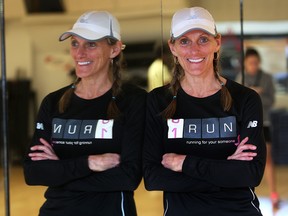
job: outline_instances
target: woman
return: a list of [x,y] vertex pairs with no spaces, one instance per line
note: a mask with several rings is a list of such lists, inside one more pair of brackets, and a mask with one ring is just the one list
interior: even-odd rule
[[[244,56],[245,76],[245,86],[250,88],[257,92],[260,96],[262,102],[263,108],[263,129],[266,146],[267,150],[266,163],[264,175],[267,181],[270,193],[270,197],[272,204],[273,209],[276,210],[279,208],[280,199],[277,191],[274,164],[272,156],[272,142],[270,128],[270,113],[273,107],[275,100],[275,87],[273,81],[273,77],[269,74],[265,72],[261,69],[261,57],[259,53],[256,49],[250,47],[247,48]],[[240,83],[241,81],[241,76],[237,76],[236,81]]]
[[60,41],[70,38],[70,52],[75,64],[77,79],[75,83],[52,93],[45,97],[41,105],[38,116],[35,133],[31,145],[30,150],[24,163],[25,181],[30,185],[46,185],[48,189],[45,194],[46,201],[40,209],[39,216],[77,216],[81,215],[90,216],[116,215],[135,216],[136,210],[133,196],[133,192],[139,185],[141,178],[141,142],[143,138],[143,129],[145,108],[145,91],[132,86],[121,86],[120,80],[121,60],[123,46],[121,42],[119,22],[109,13],[104,11],[93,11],[82,14],[71,30],[64,33],[60,36]]
[[213,215],[230,216],[261,215],[258,200],[254,192],[254,187],[260,184],[264,171],[266,150],[262,132],[262,110],[261,101],[256,92],[218,75],[219,53],[221,45],[221,36],[217,33],[214,21],[210,13],[203,8],[197,7],[180,9],[173,15],[171,30],[171,37],[168,42],[175,61],[172,80],[170,85],[158,88],[149,93],[147,101],[146,130],[143,159],[144,163],[144,179],[147,190],[159,190],[164,191],[164,216]]

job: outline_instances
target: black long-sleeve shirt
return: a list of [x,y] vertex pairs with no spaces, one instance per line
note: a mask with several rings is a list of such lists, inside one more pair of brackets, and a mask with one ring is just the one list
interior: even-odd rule
[[[90,216],[116,215],[135,216],[136,210],[133,196],[133,192],[139,185],[142,175],[141,153],[144,127],[146,94],[144,90],[131,86],[124,86],[121,94],[117,97],[116,102],[121,112],[121,116],[116,119],[107,119],[107,108],[112,96],[111,90],[98,98],[87,100],[80,98],[73,93],[69,107],[63,114],[58,112],[58,101],[68,87],[61,89],[46,96],[41,105],[38,115],[35,133],[30,146],[40,145],[39,139],[43,138],[50,143],[60,160],[51,160],[33,161],[27,156],[24,163],[24,173],[27,184],[48,186],[45,196],[47,200],[40,210],[40,216],[77,216],[81,215]],[[88,156],[101,154],[114,153],[120,154],[121,161],[120,166],[101,172],[92,172],[88,166]]]
[[[252,216],[261,215],[258,200],[254,192],[254,187],[260,184],[264,172],[266,151],[262,129],[263,122],[262,117],[262,107],[260,98],[257,93],[228,79],[226,85],[233,99],[231,111],[225,112],[220,104],[221,98],[220,91],[210,96],[203,98],[196,98],[186,94],[182,88],[178,91],[176,112],[172,119],[164,120],[161,113],[171,101],[173,96],[169,92],[166,86],[158,88],[149,93],[147,101],[146,128],[143,157],[145,187],[149,190],[159,190],[164,191],[164,202],[165,216],[189,216],[193,215],[202,216],[210,215],[215,216]],[[251,161],[227,160],[227,157],[234,153],[239,142],[246,137],[250,137],[248,142],[257,146],[257,156]],[[162,157],[165,153],[173,153],[187,155],[182,168],[182,172],[174,172],[161,165]]]

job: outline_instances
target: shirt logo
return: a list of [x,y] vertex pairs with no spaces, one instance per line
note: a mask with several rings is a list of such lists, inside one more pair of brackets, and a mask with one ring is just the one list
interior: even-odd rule
[[216,118],[192,119],[171,119],[167,120],[168,130],[168,139],[184,138],[193,139],[202,139],[227,138],[236,137],[237,132],[236,123],[236,116],[228,116],[230,117]]
[[43,123],[41,123],[37,122],[36,127],[36,129],[40,130],[44,130],[44,126]]
[[68,119],[64,119],[54,118],[52,124],[52,138],[71,139],[112,139],[113,137],[113,126],[114,120],[82,120]]
[[250,121],[247,127],[248,128],[256,128],[258,124],[258,121]]

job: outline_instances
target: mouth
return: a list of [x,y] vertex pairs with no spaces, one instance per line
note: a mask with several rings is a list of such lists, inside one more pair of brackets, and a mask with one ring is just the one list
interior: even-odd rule
[[78,61],[77,64],[81,66],[89,65],[91,62],[92,61],[80,61],[82,62]]
[[198,58],[196,59],[187,59],[189,62],[194,63],[199,63],[205,60],[205,58]]

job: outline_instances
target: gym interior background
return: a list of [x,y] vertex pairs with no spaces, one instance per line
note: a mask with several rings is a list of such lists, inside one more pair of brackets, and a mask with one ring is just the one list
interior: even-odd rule
[[[119,19],[122,32],[122,39],[126,46],[124,52],[127,65],[124,76],[127,81],[133,82],[145,88],[147,84],[147,69],[154,59],[154,52],[155,44],[166,42],[169,36],[170,23],[172,15],[176,10],[184,7],[199,6],[207,8],[214,16],[218,29],[223,38],[222,57],[222,73],[233,80],[241,70],[240,10],[240,0],[162,0],[148,0],[144,1],[126,0],[109,0],[105,1],[95,0],[87,0],[83,1],[73,0],[5,0],[5,9],[6,71],[7,75],[9,132],[8,136],[10,156],[10,169],[11,214],[12,216],[37,215],[38,209],[44,200],[43,195],[45,187],[30,187],[25,185],[22,172],[21,161],[32,134],[35,117],[40,102],[46,94],[70,83],[74,79],[71,75],[73,64],[69,54],[69,41],[58,43],[58,37],[64,30],[68,29],[83,12],[89,10],[108,10]],[[275,109],[275,121],[277,126],[274,136],[282,139],[275,139],[273,155],[277,166],[277,184],[282,201],[282,207],[277,214],[288,216],[288,188],[287,184],[288,174],[288,112],[288,23],[288,0],[259,0],[247,1],[243,0],[243,14],[244,46],[253,46],[258,49],[262,57],[262,68],[274,76],[277,90]],[[154,216],[162,214],[162,198],[160,192],[146,192],[141,184],[135,194],[140,216]],[[263,203],[263,215],[271,215],[271,210],[267,201],[269,194],[265,179],[257,189]],[[0,216],[4,215],[4,191],[2,170],[1,168],[0,182]],[[2,168],[2,150],[1,152],[1,166]]]

